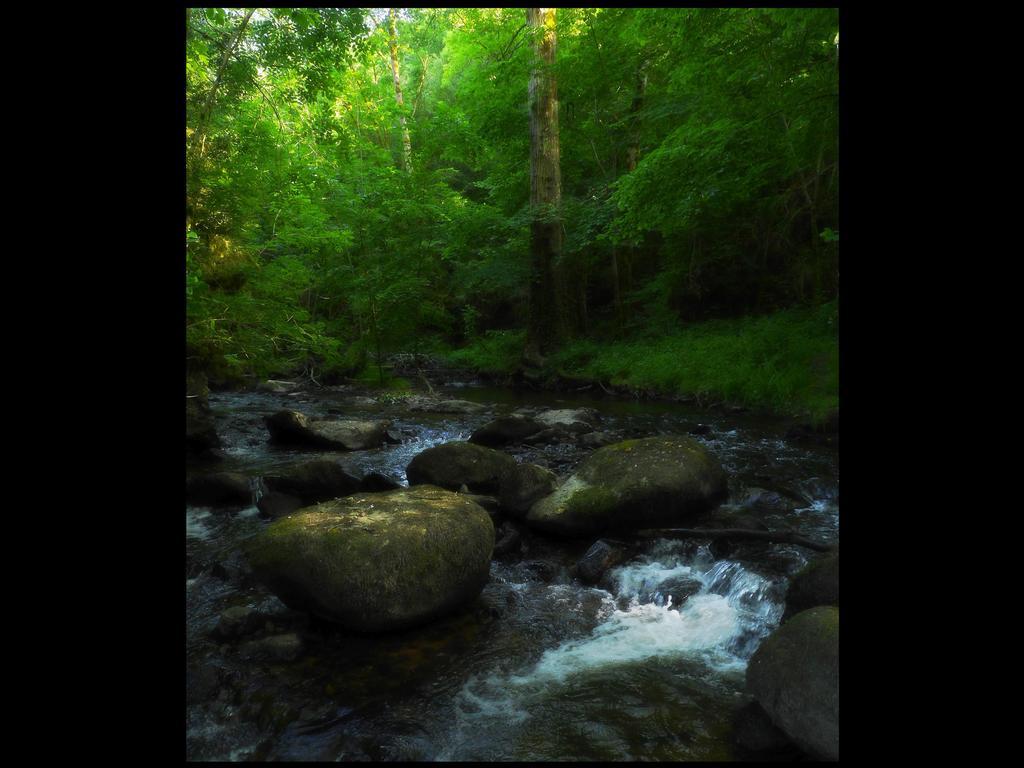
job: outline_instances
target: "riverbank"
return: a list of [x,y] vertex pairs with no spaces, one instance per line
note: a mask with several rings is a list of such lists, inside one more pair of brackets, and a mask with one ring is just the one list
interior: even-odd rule
[[[700,403],[721,403],[756,408],[822,425],[833,421],[838,410],[838,303],[830,302],[815,308],[796,308],[764,316],[710,321],[691,325],[671,334],[641,336],[628,340],[605,342],[578,339],[547,359],[532,381],[541,388],[569,381],[658,396],[691,398]],[[450,364],[492,379],[513,378],[518,370],[524,341],[524,331],[492,332],[464,348],[440,354]]]

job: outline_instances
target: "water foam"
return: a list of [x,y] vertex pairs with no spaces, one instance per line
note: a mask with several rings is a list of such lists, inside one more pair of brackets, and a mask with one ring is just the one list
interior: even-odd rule
[[[609,670],[656,662],[670,668],[675,660],[687,659],[702,665],[712,675],[741,673],[757,644],[777,623],[783,607],[777,596],[777,586],[733,561],[712,561],[704,548],[686,557],[672,544],[654,547],[647,558],[610,571],[617,594],[605,592],[596,610],[597,627],[583,636],[565,640],[555,647],[547,649],[537,661],[517,672],[499,671],[471,677],[455,698],[455,734],[470,734],[487,727],[485,723],[501,723],[506,727],[522,724],[534,713],[550,708],[542,702],[564,695],[589,674],[600,675]],[[674,606],[671,595],[663,601],[656,587],[677,578],[691,578],[702,584],[700,591]],[[549,600],[561,610],[571,610],[577,601],[567,594],[579,588],[561,584],[558,589],[549,587]]]
[[196,538],[203,540],[208,540],[214,531],[204,522],[212,517],[212,513],[210,509],[202,507],[196,507],[186,509],[186,536]]

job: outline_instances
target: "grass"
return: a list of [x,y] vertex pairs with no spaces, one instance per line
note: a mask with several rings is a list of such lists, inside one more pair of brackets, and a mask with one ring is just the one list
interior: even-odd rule
[[[648,390],[667,395],[692,395],[804,417],[819,423],[838,409],[838,304],[833,301],[815,308],[790,309],[765,316],[711,321],[687,326],[656,337],[612,342],[581,340],[573,342],[548,359],[545,372],[550,376],[561,375],[606,382],[618,386]],[[485,373],[509,373],[517,367],[523,343],[523,332],[504,332],[490,335],[472,345],[448,355],[449,361]]]

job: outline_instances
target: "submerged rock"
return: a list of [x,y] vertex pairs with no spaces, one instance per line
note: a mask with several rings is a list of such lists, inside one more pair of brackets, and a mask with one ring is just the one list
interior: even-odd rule
[[811,562],[800,571],[794,575],[789,585],[786,596],[786,607],[783,621],[796,614],[809,608],[829,605],[839,607],[839,552],[818,559]]
[[490,494],[498,491],[500,487],[500,477],[514,467],[515,461],[507,454],[467,442],[455,441],[432,447],[415,456],[407,467],[406,473],[410,485],[429,484],[456,491],[464,484],[470,492]]
[[785,623],[762,643],[751,659],[747,669],[746,688],[775,724],[808,754],[819,759],[834,761],[839,759],[839,609],[832,607],[819,607],[801,612]]
[[360,450],[378,447],[387,440],[386,433],[392,422],[385,420],[330,419],[315,420],[297,411],[285,410],[264,418],[273,443],[320,448],[330,448],[338,450]]
[[622,531],[690,523],[725,499],[728,493],[726,475],[718,461],[701,445],[690,437],[668,436],[624,441],[599,449],[582,462],[574,474],[551,495],[537,502],[526,517],[527,522],[538,529],[567,536],[599,535],[609,531]]
[[249,542],[248,554],[256,575],[289,607],[308,612],[354,630],[371,632],[391,630],[425,623],[474,599],[487,582],[495,535],[492,522],[482,507],[459,495],[431,485],[380,493],[362,493],[307,508],[275,522]]

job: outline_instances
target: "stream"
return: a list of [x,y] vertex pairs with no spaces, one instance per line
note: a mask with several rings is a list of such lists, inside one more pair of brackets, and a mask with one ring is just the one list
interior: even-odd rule
[[[762,640],[780,624],[788,580],[814,553],[793,545],[746,543],[715,547],[696,541],[653,540],[593,588],[573,579],[571,570],[593,541],[564,541],[524,532],[521,551],[492,560],[489,581],[479,598],[465,610],[421,628],[382,635],[362,636],[292,612],[247,573],[239,546],[268,524],[254,507],[223,509],[185,507],[187,660],[186,755],[189,760],[416,760],[544,761],[565,760],[747,760],[731,738],[734,713],[751,699],[743,690],[747,662]],[[208,470],[242,472],[253,477],[301,461],[331,457],[357,477],[375,470],[406,484],[405,467],[418,452],[447,441],[462,440],[492,418],[518,410],[589,407],[600,412],[601,430],[617,440],[661,434],[686,434],[702,423],[705,434],[696,436],[721,462],[729,476],[731,505],[753,487],[776,492],[791,502],[759,515],[770,528],[784,527],[827,544],[838,541],[838,451],[833,447],[792,442],[784,437],[791,421],[747,413],[711,412],[676,403],[601,399],[580,394],[534,393],[458,384],[443,388],[442,396],[482,403],[487,409],[471,415],[409,412],[400,402],[381,404],[345,391],[315,390],[290,395],[261,392],[213,392],[209,398],[226,458]],[[347,453],[288,449],[270,445],[262,417],[288,407],[316,418],[338,415],[391,419],[401,444]],[[294,661],[247,660],[236,644],[213,637],[221,612],[232,606],[251,606],[265,615],[273,633],[298,632],[303,651]],[[505,448],[510,455],[566,475],[594,449],[570,442]],[[696,579],[701,588],[680,605],[674,604],[667,583]]]

